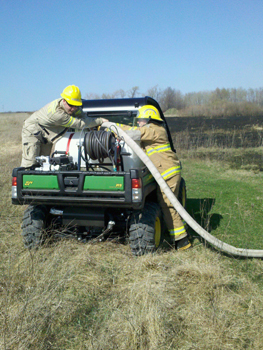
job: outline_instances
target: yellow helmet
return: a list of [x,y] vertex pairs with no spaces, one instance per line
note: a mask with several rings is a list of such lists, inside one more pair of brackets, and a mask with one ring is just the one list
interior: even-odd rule
[[145,119],[149,121],[151,120],[161,122],[163,122],[163,120],[162,120],[159,112],[156,107],[155,107],[151,105],[144,105],[143,107],[139,108],[136,117],[136,121],[139,119]]
[[62,98],[66,100],[68,103],[68,104],[76,106],[82,106],[81,93],[78,87],[74,85],[70,85],[66,87],[61,94]]

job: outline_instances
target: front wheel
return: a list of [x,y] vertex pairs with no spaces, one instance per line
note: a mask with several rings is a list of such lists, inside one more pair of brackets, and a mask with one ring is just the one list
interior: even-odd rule
[[154,252],[159,246],[161,242],[162,238],[162,220],[161,209],[159,205],[153,202],[146,202],[143,210],[133,213],[130,223],[129,234],[129,239],[130,245],[133,255],[140,256],[149,253]]

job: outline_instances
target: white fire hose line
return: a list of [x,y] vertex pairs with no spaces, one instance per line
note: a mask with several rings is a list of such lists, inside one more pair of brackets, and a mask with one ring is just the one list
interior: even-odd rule
[[109,122],[105,122],[101,125],[104,127],[111,128],[112,131],[118,130],[118,134],[122,137],[129,147],[131,147],[133,150],[147,167],[157,182],[168,198],[175,209],[179,214],[187,223],[190,227],[204,239],[208,242],[222,251],[232,255],[246,257],[263,258],[263,250],[245,249],[237,248],[222,241],[218,239],[213,236],[199,225],[188,213],[183,207],[174,195],[165,181],[162,177],[159,172],[150,159],[136,143],[120,128],[114,123]]

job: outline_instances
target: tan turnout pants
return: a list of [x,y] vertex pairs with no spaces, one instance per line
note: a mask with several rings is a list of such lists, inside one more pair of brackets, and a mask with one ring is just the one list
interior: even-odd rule
[[26,133],[22,132],[22,156],[21,167],[29,167],[37,163],[35,158],[40,155],[49,156],[51,151],[52,145],[52,143],[47,143],[45,144],[32,135],[33,134],[29,135]]
[[[159,186],[157,191],[157,195],[158,201],[161,207],[166,225],[170,235],[171,241],[174,242],[179,240],[187,236],[186,228],[179,214],[174,208],[165,194]],[[181,174],[176,174],[176,175],[166,180],[167,184],[176,197],[178,197],[181,178]]]

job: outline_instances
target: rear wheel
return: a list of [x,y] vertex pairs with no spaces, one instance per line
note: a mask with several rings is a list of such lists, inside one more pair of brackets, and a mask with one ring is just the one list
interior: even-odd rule
[[139,256],[149,253],[154,252],[159,246],[161,242],[162,238],[162,223],[161,210],[158,204],[151,202],[145,204],[145,206],[143,210],[134,213],[131,218],[129,232],[129,239],[131,250],[134,255]]
[[34,206],[30,204],[25,211],[24,216],[22,220],[22,235],[25,247],[29,249],[35,248],[43,244],[47,237],[47,233],[45,229],[47,228],[47,219],[48,211],[47,207],[43,205],[38,205]]

